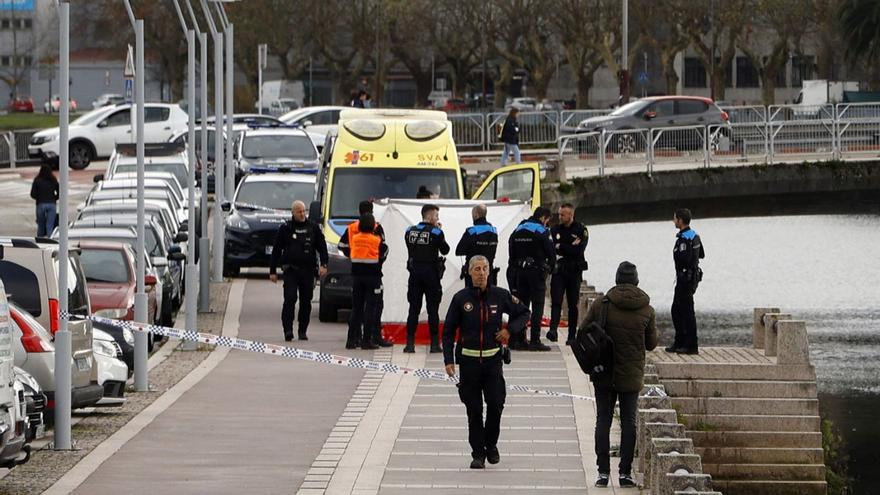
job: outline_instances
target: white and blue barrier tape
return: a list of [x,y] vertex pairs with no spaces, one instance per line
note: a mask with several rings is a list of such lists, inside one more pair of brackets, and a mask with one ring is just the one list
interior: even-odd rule
[[[88,320],[144,333],[148,333],[245,351],[309,361],[324,364],[389,373],[414,376],[418,378],[458,384],[458,376],[449,377],[444,371],[421,368],[408,368],[389,363],[377,362],[354,357],[340,356],[323,352],[319,352],[231,337],[155,325],[147,325],[131,321],[122,321],[92,315],[88,316],[72,315],[63,311],[60,316],[64,319]],[[506,389],[529,394],[580,400],[595,401],[593,397],[549,390],[536,389],[524,386],[507,384]]]

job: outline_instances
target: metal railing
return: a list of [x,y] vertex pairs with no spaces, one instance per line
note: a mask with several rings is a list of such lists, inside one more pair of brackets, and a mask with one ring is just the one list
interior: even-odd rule
[[0,167],[15,167],[24,163],[35,163],[39,160],[31,160],[28,154],[28,143],[30,139],[38,130],[34,129],[24,130],[8,131],[0,133]]

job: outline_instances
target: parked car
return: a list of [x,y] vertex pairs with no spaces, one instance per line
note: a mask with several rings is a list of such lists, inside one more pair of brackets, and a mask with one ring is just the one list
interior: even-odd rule
[[509,99],[505,106],[505,109],[508,110],[512,108],[515,108],[521,111],[527,111],[536,110],[538,103],[534,98],[528,97],[517,97],[515,98]]
[[[138,210],[137,199],[132,200],[124,199],[122,200],[115,200],[93,203],[80,209],[75,220],[87,218],[94,216],[104,216],[116,214],[136,214]],[[151,199],[144,199],[144,206],[146,215],[154,217],[167,232],[177,233],[187,231],[186,225],[179,222],[167,202],[161,200]]]
[[[131,104],[120,104],[95,109],[76,119],[69,125],[69,145],[70,167],[77,170],[86,168],[92,160],[110,157],[117,143],[134,142],[136,137],[132,129]],[[144,114],[144,137],[146,142],[164,142],[178,130],[187,126],[188,116],[177,104],[146,103]],[[59,149],[59,127],[54,127],[37,132],[33,135],[28,146],[29,156],[53,163],[57,162]]]
[[[619,107],[607,115],[588,118],[578,123],[576,133],[639,129],[664,128],[670,127],[719,125],[728,124],[729,116],[710,99],[700,97],[682,96],[662,96],[638,99]],[[655,146],[685,149],[702,145],[698,133],[673,132],[661,137]],[[639,140],[632,134],[620,134],[612,137],[607,148],[613,152],[624,152],[637,151],[645,146],[644,139]]]
[[106,93],[99,96],[96,100],[92,102],[92,108],[95,109],[101,108],[106,106],[115,105],[125,102],[125,98],[121,94]]
[[253,170],[278,169],[309,169],[316,170],[318,166],[318,151],[310,136],[302,129],[273,127],[249,129],[241,132],[235,142],[234,157],[236,165],[236,181]]
[[[102,331],[111,336],[121,352],[121,355],[117,355],[116,358],[122,361],[127,367],[129,377],[133,375],[134,363],[134,332],[126,328],[100,321],[93,321],[93,329]],[[156,336],[155,339],[153,333],[148,333],[148,351],[152,352],[154,340],[157,342],[163,337]],[[153,277],[151,274],[147,277]]]
[[300,200],[308,204],[315,198],[316,178],[315,174],[293,173],[259,173],[246,175],[239,184],[232,203],[224,202],[221,207],[230,213],[226,221],[226,242],[224,252],[224,272],[229,275],[237,275],[242,267],[257,266],[268,266],[277,230],[283,222],[290,218],[290,209],[294,200]]
[[336,106],[313,106],[309,107],[304,107],[284,114],[279,117],[280,120],[289,125],[298,125],[310,133],[316,135],[316,142],[321,144],[317,147],[322,147],[327,134],[331,132],[336,132],[340,114],[341,111],[348,107]]
[[22,387],[25,406],[26,417],[25,426],[25,438],[27,443],[45,436],[45,421],[44,414],[47,409],[47,400],[38,381],[31,374],[18,367],[14,368],[15,379]]
[[271,115],[282,115],[293,110],[300,108],[299,102],[295,99],[291,98],[280,98],[269,103],[268,110]]
[[26,444],[25,426],[27,421],[26,406],[24,402],[23,387],[15,380],[14,371],[14,353],[11,323],[6,290],[2,280],[0,280],[0,467],[10,468],[25,462],[29,459],[29,450]]
[[[237,124],[248,125],[248,124],[269,125],[279,125],[284,123],[274,115],[263,115],[256,113],[235,113],[232,118],[233,126]],[[207,125],[212,128],[215,127],[216,117],[214,116],[209,116],[206,120]],[[225,114],[222,119],[222,121],[225,127],[227,120]],[[201,125],[201,120],[199,120],[196,125],[197,131]]]
[[446,100],[444,104],[442,109],[447,112],[458,112],[467,110],[467,104],[464,99],[458,98],[451,98]]
[[9,100],[7,107],[8,112],[13,113],[34,113],[34,104],[32,99],[28,97],[17,97]]
[[[44,113],[58,113],[60,110],[61,102],[60,95],[54,94],[49,100],[44,103]],[[77,112],[77,105],[76,101],[71,98],[69,101],[69,112]]]
[[104,388],[104,397],[95,405],[99,407],[119,407],[125,403],[125,384],[129,374],[128,366],[121,361],[122,351],[111,335],[99,329],[94,329],[93,348],[97,363],[98,373],[98,383]]
[[[88,205],[109,202],[116,202],[123,200],[137,199],[137,193],[136,189],[126,188],[109,188],[109,189],[94,191],[90,192],[85,201],[77,207],[78,211]],[[145,188],[144,193],[145,200],[153,200],[165,202],[173,212],[179,224],[184,225],[188,220],[188,213],[179,200],[171,191],[163,188]]]
[[[59,247],[57,241],[46,239],[22,238],[1,238],[0,243],[0,278],[5,284],[9,299],[28,313],[44,328],[54,334],[60,327],[60,289],[58,282],[60,268],[58,259]],[[97,376],[91,347],[92,333],[91,321],[72,319],[66,324],[71,336],[72,354],[76,371],[72,377],[72,408],[91,407],[103,396],[103,390],[97,383]],[[90,315],[90,303],[84,274],[77,249],[71,248],[68,252],[68,304],[67,311],[73,315],[86,316]],[[44,386],[50,399],[50,404],[54,404],[54,393]]]

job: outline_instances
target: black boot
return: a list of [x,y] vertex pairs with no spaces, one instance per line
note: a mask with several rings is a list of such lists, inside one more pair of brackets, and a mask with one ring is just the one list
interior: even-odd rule
[[439,344],[439,339],[437,334],[432,334],[431,337],[430,353],[438,353],[442,352],[442,349]]
[[557,342],[558,338],[557,330],[556,329],[552,329],[548,331],[546,336],[549,341],[553,342]]
[[407,333],[407,338],[406,345],[403,352],[408,353],[415,353],[414,345],[415,333],[414,329],[411,333],[408,328]]

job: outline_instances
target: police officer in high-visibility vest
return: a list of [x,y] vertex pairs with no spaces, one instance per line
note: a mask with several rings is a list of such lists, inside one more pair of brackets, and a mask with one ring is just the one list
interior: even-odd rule
[[524,335],[511,343],[511,349],[538,351],[549,351],[550,347],[540,342],[540,335],[546,289],[546,277],[554,268],[556,254],[547,225],[551,216],[550,211],[544,207],[537,207],[531,217],[521,222],[510,236],[509,245],[510,264],[515,265],[518,291],[517,295],[531,310],[530,342],[526,344]]
[[686,354],[698,354],[697,322],[695,316],[694,295],[702,278],[702,271],[699,267],[699,260],[705,257],[705,252],[700,237],[690,226],[692,215],[690,209],[678,209],[674,215],[674,225],[679,231],[676,235],[676,240],[673,253],[676,275],[676,282],[671,312],[675,333],[674,343],[665,351]]
[[566,203],[559,207],[559,224],[551,228],[551,236],[557,255],[556,265],[551,278],[551,320],[547,338],[553,342],[557,341],[557,330],[560,323],[563,297],[567,300],[569,329],[566,345],[571,345],[575,337],[578,320],[578,305],[580,293],[580,286],[583,279],[583,271],[587,269],[587,263],[584,254],[589,238],[588,229],[574,219],[574,208],[572,204]]
[[[346,342],[346,349],[361,347],[366,343],[369,350],[375,347],[389,347],[393,344],[381,337],[381,317],[383,309],[384,287],[381,282],[382,274],[382,268],[386,257],[383,253],[380,257],[380,262],[377,266],[370,263],[352,263],[352,277],[379,275],[379,292],[375,305],[365,305],[367,303],[359,303],[358,307],[364,305],[364,309],[371,311],[354,320],[350,317],[349,337]],[[358,220],[348,226],[341,237],[337,247],[346,256],[352,259],[350,240],[353,233],[359,232],[360,220]],[[373,203],[368,200],[359,202],[359,215],[373,214]],[[375,220],[373,234],[380,237],[382,241],[383,250],[387,251],[383,227]],[[370,329],[367,325],[373,325]],[[355,302],[353,298],[353,309]]]
[[325,238],[319,226],[306,218],[306,205],[297,199],[292,206],[292,219],[282,224],[277,232],[270,263],[270,279],[274,284],[278,281],[277,270],[279,266],[283,269],[283,278],[284,300],[282,308],[282,325],[285,341],[291,341],[293,337],[293,326],[294,307],[299,297],[298,326],[298,339],[307,340],[307,331],[311,313],[311,302],[317,277],[322,277],[327,273],[328,253]]
[[[500,432],[500,423],[506,395],[506,387],[503,375],[503,348],[512,334],[522,333],[529,315],[529,310],[506,290],[488,284],[490,266],[485,256],[477,255],[469,260],[468,271],[473,286],[461,290],[455,295],[450,303],[444,325],[443,340],[444,361],[447,375],[455,376],[455,362],[460,366],[459,397],[466,407],[472,460],[470,469],[483,469],[487,460],[491,464],[497,464],[500,460],[497,444]],[[507,329],[503,328],[502,312],[509,316]],[[483,422],[483,403],[485,397],[486,417]]]
[[346,344],[346,349],[352,349],[358,346],[366,350],[379,348],[378,343],[382,341],[378,315],[379,301],[382,295],[381,265],[387,255],[387,247],[382,236],[377,233],[376,223],[372,213],[366,212],[361,214],[359,220],[350,225],[347,230],[348,238],[340,241],[339,247],[342,252],[351,258],[352,268],[352,309],[349,321],[349,329]]
[[472,212],[473,226],[467,228],[456,248],[455,255],[465,257],[461,278],[464,279],[466,287],[471,287],[471,278],[467,272],[468,263],[473,256],[480,255],[486,257],[490,265],[489,285],[497,286],[497,274],[498,270],[494,265],[498,241],[497,229],[487,221],[487,206],[480,204],[473,207]]
[[441,352],[439,341],[439,307],[442,295],[441,279],[445,270],[445,259],[440,256],[448,254],[450,250],[439,222],[439,206],[427,204],[421,208],[422,222],[408,228],[405,234],[405,240],[408,251],[407,267],[409,274],[407,298],[409,305],[407,324],[407,342],[404,352],[411,353],[415,352],[414,345],[415,337],[422,305],[422,298],[425,298],[431,342],[430,352]]

